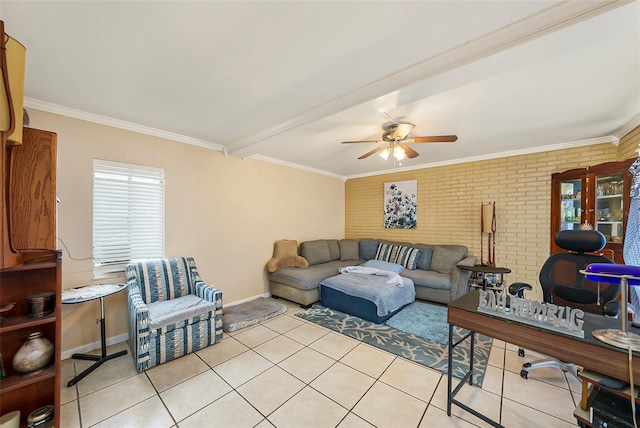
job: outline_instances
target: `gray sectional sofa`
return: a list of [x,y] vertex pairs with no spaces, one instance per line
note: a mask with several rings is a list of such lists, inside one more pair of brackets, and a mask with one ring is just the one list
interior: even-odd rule
[[415,286],[416,298],[446,304],[450,301],[466,293],[471,272],[457,268],[458,264],[472,266],[476,264],[476,257],[467,255],[468,247],[461,245],[440,245],[418,244],[371,239],[351,240],[322,239],[300,243],[300,255],[306,259],[309,266],[304,268],[296,267],[283,267],[269,274],[270,291],[272,296],[283,298],[298,303],[305,308],[320,300],[319,284],[324,279],[338,274],[338,269],[342,267],[358,265],[375,258],[380,244],[412,247],[422,249],[414,270],[406,267],[399,275],[412,279]]

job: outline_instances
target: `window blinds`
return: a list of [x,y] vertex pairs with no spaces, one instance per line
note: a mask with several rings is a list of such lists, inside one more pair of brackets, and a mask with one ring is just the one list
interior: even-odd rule
[[163,169],[98,160],[94,160],[93,167],[93,278],[98,279],[122,275],[126,264],[135,259],[163,257],[164,249],[164,173]]

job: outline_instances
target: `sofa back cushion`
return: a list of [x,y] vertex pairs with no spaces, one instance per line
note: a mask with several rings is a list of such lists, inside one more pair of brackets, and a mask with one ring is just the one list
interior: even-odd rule
[[359,251],[359,241],[357,240],[344,239],[339,241],[340,253],[340,260],[357,260],[360,258]]
[[329,247],[330,259],[331,261],[340,259],[340,252],[339,241],[336,239],[329,239],[328,238],[327,243]]
[[433,247],[429,245],[421,244],[415,244],[416,248],[421,248],[421,253],[417,264],[417,268],[423,270],[427,270],[425,271],[431,270],[431,262],[433,251]]
[[359,241],[359,249],[360,259],[368,260],[375,259],[378,246],[380,242],[379,240],[369,239],[364,239]]
[[186,295],[193,294],[193,284],[191,274],[190,262],[193,263],[193,258],[173,258],[151,259],[132,263],[127,266],[127,281],[131,282],[135,279],[136,284],[139,288],[143,299],[146,304],[178,298]]
[[316,240],[312,241],[301,242],[300,249],[301,256],[305,258],[310,266],[331,261],[331,257],[330,253],[329,246],[326,240]]
[[467,256],[468,250],[466,246],[456,245],[444,245],[440,246],[438,245],[433,247],[433,253],[431,261],[431,270],[433,270],[445,274],[451,274],[453,270],[459,262]]

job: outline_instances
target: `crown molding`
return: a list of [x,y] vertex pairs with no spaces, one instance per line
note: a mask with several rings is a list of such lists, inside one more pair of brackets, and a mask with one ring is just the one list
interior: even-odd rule
[[242,159],[252,159],[279,165],[309,172],[321,175],[329,176],[329,177],[341,179],[342,181],[346,181],[347,177],[345,176],[327,171],[309,167],[295,163],[282,160],[262,155],[256,154],[244,158]]
[[610,143],[617,146],[619,142],[618,138],[614,136],[601,137],[576,141],[515,150],[462,158],[407,167],[397,168],[394,170],[388,170],[352,175],[346,177],[347,180],[408,171],[431,168],[446,166],[465,163],[483,161],[509,157],[525,155],[558,150],[562,150],[593,145]]
[[130,131],[174,141],[193,145],[227,153],[226,149],[223,145],[193,138],[186,136],[117,119],[59,105],[31,98],[24,97],[24,106],[30,108],[90,122]]
[[506,26],[428,58],[418,63],[331,100],[274,127],[238,140],[228,146],[229,153],[233,155],[259,142],[294,128],[373,100],[420,81],[460,67],[528,42],[632,2],[636,0],[604,0],[602,1],[564,1]]
[[638,114],[628,122],[617,129],[612,134],[621,139],[623,137],[637,127],[640,126],[640,114]]

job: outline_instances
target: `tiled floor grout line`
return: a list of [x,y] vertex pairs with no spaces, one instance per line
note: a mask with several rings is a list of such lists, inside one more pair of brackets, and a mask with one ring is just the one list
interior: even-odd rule
[[[152,381],[147,372],[148,371],[144,371],[144,373],[147,379],[155,391],[158,398],[164,407],[171,418],[173,422],[176,427],[178,426],[178,422],[176,420],[174,416],[169,410],[168,406],[162,398],[159,391],[156,386]],[[183,381],[183,382],[188,380],[192,378],[189,378]],[[196,355],[197,357],[201,359],[197,354]],[[148,398],[151,399],[152,397]]]

